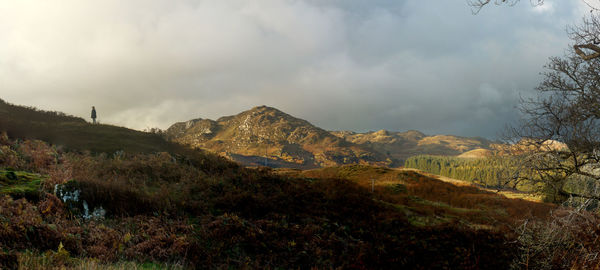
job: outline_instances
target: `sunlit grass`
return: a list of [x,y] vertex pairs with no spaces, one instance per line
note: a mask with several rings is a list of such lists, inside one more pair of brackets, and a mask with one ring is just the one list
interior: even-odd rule
[[69,257],[67,253],[65,258],[61,258],[57,260],[57,252],[53,252],[39,253],[31,251],[20,252],[18,256],[18,270],[58,269],[81,270],[178,270],[185,269],[185,267],[178,263],[166,263],[144,262],[144,263],[129,261],[122,261],[111,263],[102,262],[93,258],[75,258]]

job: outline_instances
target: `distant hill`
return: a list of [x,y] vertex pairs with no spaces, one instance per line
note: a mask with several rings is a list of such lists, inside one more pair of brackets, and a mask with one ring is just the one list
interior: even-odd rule
[[259,106],[233,116],[222,117],[215,121],[206,119],[196,119],[185,122],[180,122],[173,125],[166,130],[167,137],[173,141],[203,148],[231,158],[247,165],[255,165],[264,164],[266,158],[267,165],[275,167],[311,168],[347,164],[391,165],[391,160],[384,155],[366,146],[349,142],[309,123],[308,121],[296,118],[277,109],[265,106]]
[[401,163],[409,157],[422,154],[433,155],[437,155],[456,156],[475,149],[490,149],[492,142],[483,138],[471,138],[448,135],[438,135],[428,136],[418,131],[396,132],[392,132],[384,130],[373,132],[359,133],[344,131],[335,131],[331,133],[352,143],[369,147]]
[[568,146],[564,143],[559,141],[553,140],[548,140],[542,141],[527,139],[523,139],[513,144],[496,144],[491,146],[498,154],[503,155],[520,155],[527,152],[534,151],[568,151]]
[[492,150],[479,148],[477,149],[471,150],[458,155],[458,157],[463,158],[483,158],[492,156],[494,152]]

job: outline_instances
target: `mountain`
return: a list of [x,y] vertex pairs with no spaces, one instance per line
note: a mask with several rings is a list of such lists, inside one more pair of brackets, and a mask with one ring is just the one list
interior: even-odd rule
[[312,168],[345,164],[357,164],[390,165],[392,161],[384,155],[368,147],[349,142],[309,123],[308,121],[296,118],[277,109],[265,106],[260,106],[233,116],[222,117],[215,121],[207,119],[196,119],[185,122],[175,123],[166,130],[166,137],[173,141],[209,150],[220,154],[247,165],[258,165],[266,163],[272,167]]
[[433,155],[444,155],[453,156],[477,149],[490,149],[492,142],[482,138],[471,138],[448,135],[438,135],[428,136],[418,131],[392,132],[384,130],[374,132],[360,133],[345,131],[335,131],[330,133],[352,143],[371,148],[383,154],[396,161],[395,163],[401,164],[406,159],[411,156],[424,154]]
[[[395,166],[401,166],[408,157],[421,154],[456,156],[472,150],[481,149],[478,153],[487,155],[486,150],[491,150],[492,142],[482,138],[471,138],[448,135],[437,135],[429,136],[418,131],[394,132],[383,130],[373,132],[359,133],[348,131],[327,131],[313,125],[307,121],[297,118],[271,107],[260,106],[233,116],[222,117],[215,121],[207,119],[196,119],[174,124],[166,130],[166,137],[173,141],[215,152],[246,165],[267,165],[273,167],[288,167],[305,169],[346,164],[365,164]],[[474,153],[466,156],[473,157]]]

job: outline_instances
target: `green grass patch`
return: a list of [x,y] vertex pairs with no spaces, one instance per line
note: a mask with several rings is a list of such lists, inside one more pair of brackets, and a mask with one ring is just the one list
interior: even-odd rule
[[479,212],[483,211],[480,209],[470,209],[466,208],[454,207],[446,203],[437,201],[432,201],[428,200],[418,197],[414,196],[410,196],[410,197],[413,201],[426,206],[432,206],[437,208],[441,208],[448,211],[458,213]]
[[41,253],[34,251],[28,250],[21,252],[17,255],[18,269],[77,269],[86,270],[90,269],[103,270],[174,270],[185,269],[185,267],[179,264],[160,263],[150,262],[120,261],[110,263],[102,262],[94,258],[79,258],[73,257],[67,252],[60,249],[56,251],[48,251]]
[[26,172],[21,171],[5,170],[0,170],[0,194],[4,194],[9,195],[14,198],[22,198],[24,197],[31,200],[35,200],[39,199],[41,186],[43,179],[42,175]]

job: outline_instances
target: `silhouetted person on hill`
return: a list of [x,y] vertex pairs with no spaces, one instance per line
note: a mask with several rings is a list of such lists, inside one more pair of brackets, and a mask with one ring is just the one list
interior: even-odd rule
[[96,117],[97,119],[96,111],[94,106],[92,106],[91,117],[93,121],[94,124],[96,124]]

